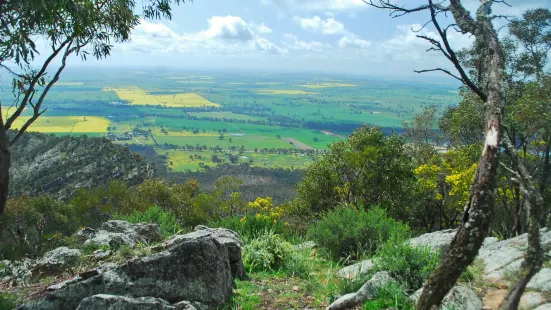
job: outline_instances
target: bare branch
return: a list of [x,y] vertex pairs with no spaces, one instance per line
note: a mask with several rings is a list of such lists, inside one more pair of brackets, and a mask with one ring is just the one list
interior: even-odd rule
[[[9,142],[10,147],[14,145],[32,123],[47,110],[40,111],[43,102],[47,94],[51,88],[59,79],[61,73],[64,69],[66,65],[66,61],[67,57],[71,54],[71,49],[72,41],[68,43],[68,44],[63,55],[62,61],[62,65],[58,69],[54,76],[49,82],[46,87],[41,94],[36,104],[32,105],[34,112],[32,117],[28,119],[22,127],[18,131],[14,138],[12,138]],[[34,91],[33,94],[34,97]]]
[[424,73],[429,72],[440,71],[445,73],[458,80],[463,83],[465,82],[459,77],[455,75],[449,71],[445,69],[440,68],[436,68],[434,69],[416,70],[414,70],[414,72],[419,73]]
[[[475,85],[466,73],[461,64],[450,44],[448,40],[447,33],[447,28],[443,31],[437,20],[434,7],[432,5],[432,0],[429,1],[431,16],[432,21],[440,36],[449,55],[449,59],[453,64],[456,69],[459,73],[461,77],[462,82],[467,86],[475,93],[484,101],[488,100],[487,99],[487,94],[482,91],[479,87]],[[457,20],[454,12],[454,17],[460,28],[462,28],[461,24],[460,26],[461,21]],[[461,4],[459,4],[462,10],[468,14]],[[458,2],[460,0],[451,0],[450,3]]]
[[32,79],[23,99],[12,116],[7,120],[4,126],[6,130],[10,129],[14,122],[21,114],[25,108],[28,100],[32,92],[35,88],[39,80],[44,74],[51,61],[56,58],[59,53],[72,39],[72,37],[66,40],[56,49],[54,51],[47,59],[44,63],[41,69]]
[[[429,5],[423,5],[413,8],[409,9],[392,3],[391,0],[363,0],[363,2],[373,7],[381,9],[387,9],[391,11],[389,15],[393,18],[395,18],[411,13],[423,11],[429,9]],[[448,8],[438,4],[437,7],[440,12],[448,11]],[[379,2],[377,3],[374,2]]]

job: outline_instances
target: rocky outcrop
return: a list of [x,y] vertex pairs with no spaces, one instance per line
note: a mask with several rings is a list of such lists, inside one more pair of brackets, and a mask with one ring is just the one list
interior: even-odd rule
[[385,285],[390,282],[395,282],[390,276],[388,272],[378,272],[368,281],[355,293],[350,293],[340,297],[331,304],[326,310],[337,310],[350,309],[362,304],[368,300],[375,299],[377,295],[377,289]]
[[[478,259],[482,260],[485,266],[484,275],[484,279],[489,282],[496,282],[502,279],[507,272],[513,272],[519,269],[524,259],[527,245],[527,233],[517,237],[501,241],[494,237],[486,238],[483,245],[479,251]],[[437,232],[425,234],[407,241],[412,247],[425,246],[435,250],[444,250],[448,247],[456,232],[455,230],[446,230]],[[338,275],[344,278],[353,279],[362,274],[369,272],[373,267],[373,263],[370,259],[345,267],[338,271]],[[529,285],[533,288],[539,285],[549,290],[549,284],[546,285],[541,282],[551,278],[551,272],[544,269],[534,277],[536,280],[531,281]],[[551,249],[551,231],[547,228],[541,229],[541,238],[542,246],[546,252]]]
[[116,220],[112,220],[103,224],[101,230],[96,230],[86,227],[75,233],[75,237],[82,242],[84,242],[84,246],[108,246],[111,248],[116,248],[124,245],[127,246],[134,246],[139,243],[148,243],[161,241],[163,237],[157,224],[148,224],[144,223],[132,224],[126,221]]
[[[468,310],[479,310],[483,309],[483,304],[474,291],[462,286],[454,286],[450,291],[444,298],[442,304],[441,309]],[[413,294],[409,297],[416,302],[419,298],[423,290],[424,289],[420,289]]]
[[32,273],[31,269],[34,264],[33,260],[26,258],[23,260],[14,262],[6,260],[0,261],[0,281],[2,282],[9,283],[9,286],[21,286],[27,284],[32,277]]
[[74,266],[81,259],[82,255],[81,251],[77,249],[70,249],[67,247],[60,247],[48,252],[40,259],[36,262],[32,268],[32,274],[36,276],[48,276],[63,272],[68,268]]
[[[131,298],[129,297],[103,294],[100,294],[84,298],[76,310],[94,310],[98,309],[113,310],[137,310],[135,309],[144,310],[175,310],[176,308],[166,301],[158,298],[148,297]],[[186,308],[190,310],[195,309],[192,305],[192,308]]]
[[[196,231],[185,235],[177,235],[152,249],[158,253],[147,256],[133,259],[117,267],[107,266],[82,274],[73,279],[49,288],[44,297],[21,306],[19,309],[90,309],[97,305],[97,309],[130,309],[125,307],[139,304],[140,308],[131,309],[192,309],[194,308],[176,308],[184,305],[183,301],[193,301],[212,307],[221,306],[228,301],[232,291],[232,270],[237,277],[244,272],[240,255],[242,242],[238,234],[226,229],[212,229],[205,227],[198,227]],[[127,224],[112,221],[102,227],[109,233],[118,234],[128,228]],[[130,299],[120,296],[133,296]]]

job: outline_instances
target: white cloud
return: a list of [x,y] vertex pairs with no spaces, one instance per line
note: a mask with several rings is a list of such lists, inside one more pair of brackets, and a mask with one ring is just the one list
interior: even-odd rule
[[279,47],[274,43],[260,36],[260,34],[267,33],[272,30],[265,25],[255,26],[249,24],[240,17],[236,16],[214,16],[208,19],[208,28],[200,32],[178,34],[173,31],[167,26],[163,24],[150,22],[143,20],[136,28],[132,36],[132,41],[121,45],[121,48],[125,51],[132,51],[154,53],[164,53],[171,52],[186,53],[209,54],[238,55],[238,54],[251,55],[255,53],[282,54],[287,53],[287,50]]
[[362,9],[368,6],[361,0],[261,0],[261,3],[267,4],[271,4],[276,5],[282,9],[288,11],[300,11],[304,10],[315,11],[346,11]]
[[269,34],[273,32],[272,29],[267,26],[263,23],[262,24],[255,27],[256,32],[260,34]]
[[207,37],[212,38],[218,38],[230,40],[236,40],[247,41],[252,40],[254,36],[253,31],[241,17],[233,16],[212,16],[208,21],[209,25],[209,29],[204,32]]
[[318,16],[315,16],[311,18],[301,18],[296,16],[292,19],[297,23],[304,29],[309,31],[316,32],[328,35],[338,34],[342,34],[346,31],[344,26],[341,22],[337,21],[332,17],[324,20]]
[[302,51],[317,53],[323,52],[331,48],[331,45],[324,43],[315,41],[309,42],[302,41],[298,37],[293,34],[287,33],[283,35],[284,40],[283,43],[287,48],[291,50]]
[[338,43],[339,48],[348,48],[365,49],[371,46],[372,44],[370,41],[364,40],[355,35],[351,33],[348,33],[339,40]]

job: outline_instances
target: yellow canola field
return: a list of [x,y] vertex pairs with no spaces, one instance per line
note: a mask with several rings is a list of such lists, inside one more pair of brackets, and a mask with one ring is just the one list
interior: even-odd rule
[[[30,126],[28,130],[31,131],[46,133],[67,133],[71,132],[80,133],[106,133],[110,123],[106,118],[94,116],[41,116]],[[24,116],[20,116],[14,123],[12,128],[17,129],[21,128],[30,117]]]
[[295,90],[289,89],[291,90],[260,90],[259,89],[258,94],[273,94],[292,95],[309,95],[316,94],[318,93],[312,92],[308,92],[301,90]]
[[160,105],[168,107],[197,107],[210,106],[219,107],[219,105],[210,101],[195,93],[185,93],[171,94],[153,95],[140,88],[135,87],[133,88],[104,88],[103,91],[114,91],[120,99],[129,101],[133,105]]
[[298,85],[298,86],[306,88],[321,88],[340,87],[354,87],[358,86],[354,84],[336,83],[312,83],[310,84],[306,84]]

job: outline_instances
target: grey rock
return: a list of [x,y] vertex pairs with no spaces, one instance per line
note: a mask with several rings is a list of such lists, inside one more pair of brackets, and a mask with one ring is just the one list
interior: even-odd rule
[[[484,277],[487,282],[496,282],[503,278],[508,271],[518,271],[524,259],[525,252],[528,244],[528,237],[526,233],[517,237],[484,245],[479,251],[478,259],[482,259],[485,265]],[[544,250],[551,249],[551,232],[548,228],[540,229],[540,235],[541,245]]]
[[[462,286],[454,286],[450,291],[444,298],[440,309],[469,310],[479,310],[483,309],[483,304],[474,291]],[[424,288],[421,288],[409,297],[416,302],[419,298]]]
[[161,241],[163,237],[157,224],[150,224],[144,223],[132,224],[126,221],[118,220],[114,220],[103,223],[101,230],[96,230],[89,228],[84,228],[75,233],[75,237],[82,242],[84,242],[84,246],[89,246],[93,245],[98,246],[108,246],[112,248],[120,247],[124,245],[133,247],[138,243],[148,243]]
[[541,305],[534,309],[535,310],[551,310],[551,303],[547,303],[549,304],[545,304]]
[[32,272],[31,270],[36,261],[26,258],[21,261],[16,261],[14,262],[6,260],[0,262],[1,267],[0,268],[0,281],[9,283],[12,286],[22,286],[30,283],[32,276]]
[[551,291],[551,268],[543,268],[533,277],[529,283],[528,282],[527,288],[540,291],[544,291],[548,292]]
[[36,263],[32,268],[32,274],[39,277],[44,276],[50,276],[65,271],[67,268],[75,266],[80,260],[82,256],[81,250],[75,249],[71,249],[67,247],[60,247],[48,252],[39,260]]
[[112,253],[112,251],[110,250],[97,250],[92,253],[94,259],[99,260],[109,257]]
[[94,310],[98,309],[111,310],[175,310],[176,308],[172,306],[166,301],[161,299],[150,297],[143,297],[135,298],[103,294],[100,294],[84,298],[76,310]]
[[228,229],[222,228],[209,228],[200,224],[199,226],[195,227],[194,231],[198,231],[207,232],[214,236],[218,242],[219,242],[227,249],[232,275],[233,277],[237,277],[243,279],[245,275],[245,270],[243,262],[241,253],[243,244],[241,236],[238,233]]
[[364,260],[352,265],[350,265],[341,269],[337,272],[337,275],[342,278],[349,279],[354,279],[361,275],[365,274],[372,270],[374,268],[374,264],[373,260],[369,259],[368,260]]
[[131,260],[113,269],[102,269],[83,275],[75,282],[65,285],[59,289],[47,293],[45,297],[20,306],[18,309],[65,310],[76,309],[84,298],[100,294],[108,294],[124,296],[161,298],[173,304],[185,300],[193,300],[214,308],[223,305],[228,301],[232,291],[232,280],[228,250],[213,234],[206,231],[198,231],[176,237],[165,250],[152,255]]
[[532,309],[546,302],[547,298],[543,296],[543,294],[539,292],[525,292],[522,296],[520,301],[519,308],[524,309]]
[[197,309],[191,302],[187,301],[182,301],[173,305],[175,309],[176,310],[197,310]]
[[390,276],[388,272],[378,272],[357,291],[357,292],[344,295],[339,298],[332,303],[326,310],[337,310],[350,309],[362,304],[366,301],[372,299],[376,298],[377,289],[385,285],[390,282],[395,282]]
[[424,247],[428,247],[435,251],[439,250],[444,251],[448,248],[457,231],[457,230],[453,229],[444,230],[430,233],[427,233],[415,238],[409,239],[409,244],[413,247],[418,247],[422,246]]

